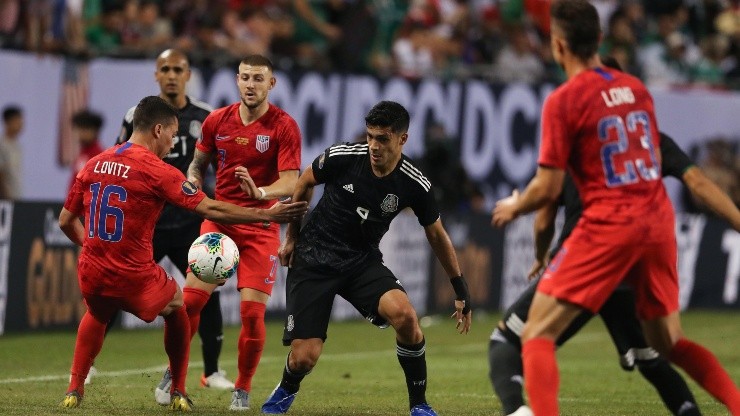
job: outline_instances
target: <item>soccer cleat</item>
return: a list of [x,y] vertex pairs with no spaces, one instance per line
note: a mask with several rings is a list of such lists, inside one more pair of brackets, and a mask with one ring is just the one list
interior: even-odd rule
[[526,405],[522,405],[514,412],[508,415],[509,416],[534,416],[534,414],[531,409],[527,406]]
[[166,406],[171,404],[171,400],[170,393],[172,382],[170,369],[168,367],[163,375],[161,380],[155,389],[154,394],[156,402],[160,405]]
[[425,403],[423,404],[417,405],[411,408],[410,412],[410,416],[437,416],[437,413],[432,409],[430,405]]
[[283,414],[287,412],[295,398],[297,393],[290,393],[283,388],[278,384],[261,408],[261,412],[264,414]]
[[189,412],[193,411],[194,407],[193,402],[185,395],[176,390],[171,396],[171,400],[169,404],[169,410],[174,411]]
[[232,396],[232,400],[229,409],[233,411],[242,411],[249,410],[249,396],[248,392],[242,389],[234,389]]
[[76,408],[80,406],[82,400],[82,396],[75,390],[67,393],[66,394],[63,400],[60,404],[61,407],[66,408]]
[[201,380],[200,382],[202,387],[227,390],[233,390],[235,387],[234,383],[228,380],[225,376],[225,372],[220,370],[212,374],[207,377],[204,375],[201,376]]

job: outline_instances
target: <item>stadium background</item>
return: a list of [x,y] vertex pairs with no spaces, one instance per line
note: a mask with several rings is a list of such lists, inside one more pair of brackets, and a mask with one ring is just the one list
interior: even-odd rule
[[[474,306],[494,311],[507,306],[526,285],[525,275],[532,258],[532,217],[523,218],[502,232],[488,226],[490,208],[494,200],[525,184],[536,169],[538,123],[542,101],[555,84],[500,84],[471,79],[454,80],[387,77],[310,72],[277,72],[279,82],[270,97],[296,118],[304,134],[303,155],[304,166],[327,146],[338,141],[353,141],[362,130],[364,113],[379,99],[393,99],[405,104],[413,114],[408,153],[424,163],[430,160],[428,155],[442,146],[455,158],[451,166],[435,164],[426,169],[433,181],[458,181],[459,187],[474,183],[476,194],[443,201],[443,218],[457,248],[472,290]],[[53,56],[39,56],[22,52],[0,52],[0,106],[13,102],[24,107],[28,118],[21,140],[24,151],[24,201],[3,203],[0,220],[0,319],[5,332],[57,328],[75,328],[83,309],[76,286],[75,266],[76,250],[58,229],[56,220],[70,175],[64,159],[74,141],[64,137],[65,106],[71,105],[69,95],[79,91],[69,83],[83,83],[83,102],[101,112],[106,120],[101,139],[105,147],[114,143],[123,113],[143,96],[156,92],[152,60],[95,59],[87,64]],[[687,212],[677,180],[666,181],[678,211],[677,232],[680,249],[681,299],[682,307],[739,308],[740,235],[712,216]],[[700,158],[706,141],[718,137],[737,137],[740,129],[735,115],[740,114],[740,93],[653,89],[660,127],[693,155]],[[452,293],[432,259],[422,231],[411,214],[400,216],[383,242],[387,264],[400,276],[420,314],[445,311]],[[217,107],[237,100],[233,68],[223,68],[206,75],[196,67],[189,93]],[[238,293],[227,288],[222,294],[226,323],[239,322]],[[284,303],[282,286],[278,286],[268,307],[272,316],[279,317]],[[333,316],[338,319],[357,316],[345,302],[338,301]],[[145,325],[129,315],[121,323],[130,328]],[[457,176],[455,165],[465,171]]]

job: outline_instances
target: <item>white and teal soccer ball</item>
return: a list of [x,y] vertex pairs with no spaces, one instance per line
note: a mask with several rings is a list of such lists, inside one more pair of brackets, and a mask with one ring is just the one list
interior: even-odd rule
[[202,281],[211,284],[221,284],[226,282],[230,278],[236,274],[239,262],[239,251],[237,246],[233,240],[224,234],[215,232],[204,233],[192,243],[188,253],[188,262],[191,272]]

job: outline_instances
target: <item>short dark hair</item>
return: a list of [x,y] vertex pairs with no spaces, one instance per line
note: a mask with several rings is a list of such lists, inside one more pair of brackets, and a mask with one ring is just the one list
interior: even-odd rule
[[12,105],[5,107],[3,110],[2,117],[3,115],[3,121],[6,122],[12,118],[17,117],[22,115],[22,111],[20,107],[13,105]]
[[135,109],[133,119],[133,130],[144,131],[148,130],[157,124],[168,125],[179,116],[177,110],[160,97],[156,96],[147,96],[139,102]]
[[90,110],[85,109],[74,114],[72,118],[72,125],[81,128],[88,128],[96,130],[100,130],[103,124],[103,117],[99,114]]
[[584,60],[589,59],[597,52],[601,33],[600,23],[598,13],[595,7],[586,0],[556,0],[551,4],[550,13],[551,17],[555,22],[559,28],[563,30],[569,49],[578,57]]
[[241,60],[240,64],[250,65],[255,66],[264,66],[268,68],[272,72],[274,68],[272,61],[268,58],[262,55],[257,54],[253,54],[245,57]]
[[366,126],[386,127],[390,127],[394,133],[404,133],[408,131],[410,120],[410,116],[407,110],[399,103],[391,101],[381,101],[371,108],[365,118]]

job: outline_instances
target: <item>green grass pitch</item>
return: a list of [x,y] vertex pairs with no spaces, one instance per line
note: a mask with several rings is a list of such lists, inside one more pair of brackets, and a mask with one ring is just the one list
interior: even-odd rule
[[[161,330],[117,331],[110,334],[96,363],[100,373],[86,389],[85,399],[80,409],[60,409],[58,405],[65,392],[74,343],[73,332],[8,334],[0,338],[0,414],[5,415],[154,415],[167,413],[166,408],[155,404],[152,392],[166,363]],[[379,330],[364,321],[331,323],[323,355],[313,373],[306,378],[289,415],[407,415],[407,399],[402,372],[396,360],[393,329]],[[600,320],[596,319],[558,352],[561,375],[560,404],[563,415],[668,415],[651,386],[636,372],[624,372],[618,366],[616,353]],[[477,313],[471,334],[462,336],[455,333],[453,320],[440,317],[426,318],[427,358],[429,372],[427,397],[440,415],[501,415],[501,409],[488,380],[487,347],[489,334],[499,315]],[[736,382],[740,379],[740,315],[736,312],[692,312],[683,314],[684,329],[689,337],[707,346],[715,353]],[[281,345],[281,322],[268,322],[268,341],[251,391],[252,409],[245,414],[259,414],[259,407],[279,380],[287,349]],[[209,415],[227,414],[231,393],[200,388],[199,381],[202,365],[198,337],[193,342],[188,388],[198,414]],[[238,328],[229,327],[226,331],[221,363],[232,380],[236,374],[236,343]],[[690,380],[691,387],[705,415],[727,415],[725,409]]]

